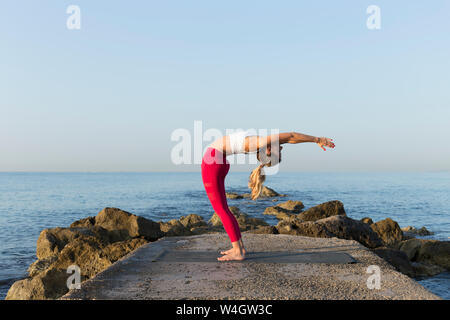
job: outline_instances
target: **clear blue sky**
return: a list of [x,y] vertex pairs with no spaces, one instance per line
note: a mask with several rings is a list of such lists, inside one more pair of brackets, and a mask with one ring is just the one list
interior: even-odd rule
[[[323,153],[316,145],[294,145],[285,147],[282,169],[289,171],[349,171],[450,170],[450,18],[450,2],[445,0],[423,1],[205,1],[95,1],[5,0],[0,2],[0,171],[195,171],[199,166],[174,166],[170,160],[170,150],[176,144],[169,139],[172,131],[178,128],[193,130],[194,120],[202,120],[204,129],[251,128],[273,128],[335,138],[337,148]],[[66,9],[72,3],[81,8],[81,30],[68,30]],[[372,4],[381,7],[381,30],[368,30],[366,8]]]

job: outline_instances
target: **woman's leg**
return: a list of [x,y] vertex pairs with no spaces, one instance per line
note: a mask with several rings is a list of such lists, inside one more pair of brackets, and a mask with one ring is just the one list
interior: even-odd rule
[[[229,164],[227,164],[226,172],[224,170],[223,175],[219,181],[221,182],[219,186],[220,190],[219,191],[222,196],[225,203],[226,209],[227,207],[229,211],[229,209],[226,198],[225,187],[225,178],[229,170]],[[240,228],[237,220],[234,217],[233,222],[235,228],[239,233],[239,244],[241,247],[244,254],[246,253],[244,246],[240,231]],[[230,253],[233,249],[233,248],[225,251],[221,251],[221,254],[226,254]]]
[[215,149],[208,149],[202,162],[202,177],[206,192],[213,208],[221,220],[224,228],[228,235],[233,246],[233,251],[218,259],[221,260],[242,260],[244,257],[240,243],[241,234],[236,219],[229,209],[227,204],[224,187],[224,180],[230,164],[226,163],[225,157],[216,163],[215,161],[211,161],[211,157],[222,157],[223,155]]
[[236,219],[227,206],[226,197],[221,188],[222,179],[220,173],[221,169],[218,164],[211,164],[203,166],[202,171],[202,175],[203,181],[207,195],[209,199],[214,210],[217,214],[221,220],[225,230],[229,237],[231,242],[239,241],[241,236]]

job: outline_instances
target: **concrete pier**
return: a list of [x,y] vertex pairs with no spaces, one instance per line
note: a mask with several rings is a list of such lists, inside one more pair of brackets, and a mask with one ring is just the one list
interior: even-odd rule
[[[219,251],[229,248],[230,244],[227,235],[222,233],[183,237],[167,237],[145,245],[118,261],[110,267],[82,284],[81,289],[69,291],[62,299],[334,299],[441,299],[413,280],[397,271],[389,264],[356,241],[333,238],[314,238],[285,235],[272,235],[243,233],[243,240],[248,253],[246,261],[220,262],[215,259],[220,256]],[[369,288],[367,279],[375,274],[368,272],[368,266],[378,266],[380,271],[380,288]]]

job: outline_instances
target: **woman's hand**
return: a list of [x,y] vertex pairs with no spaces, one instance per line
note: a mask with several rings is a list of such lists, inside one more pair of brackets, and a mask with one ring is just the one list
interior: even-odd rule
[[329,138],[323,137],[318,137],[316,143],[325,151],[326,151],[325,147],[334,148],[335,146],[335,145],[332,141],[334,140]]

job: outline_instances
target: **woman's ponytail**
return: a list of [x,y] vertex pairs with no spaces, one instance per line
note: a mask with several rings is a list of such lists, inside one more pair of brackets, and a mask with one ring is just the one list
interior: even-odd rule
[[261,164],[256,168],[254,169],[250,175],[249,179],[248,186],[251,190],[251,198],[252,200],[256,200],[259,196],[262,190],[264,181],[265,181],[265,176],[263,170],[263,166],[264,168],[265,164]]

